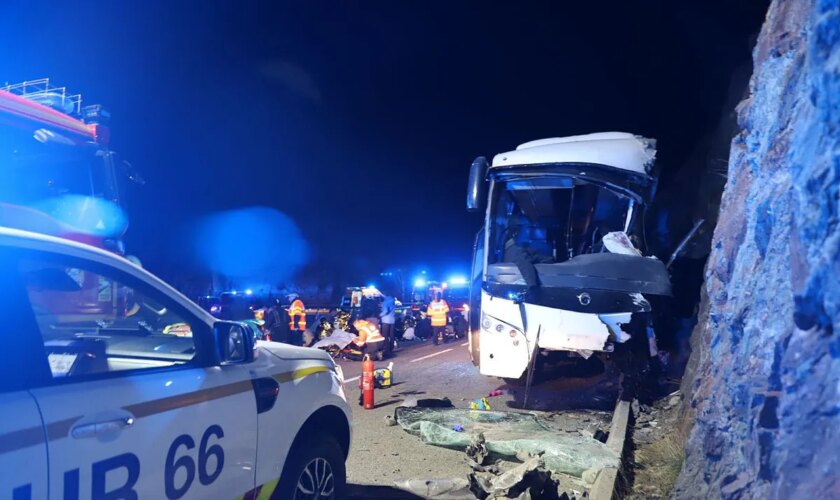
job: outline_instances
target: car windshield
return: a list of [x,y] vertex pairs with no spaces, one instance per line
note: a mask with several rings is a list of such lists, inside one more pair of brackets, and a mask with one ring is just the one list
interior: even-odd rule
[[183,315],[160,303],[157,299],[107,277],[91,271],[36,259],[22,259],[19,267],[33,313],[40,330],[45,348],[49,354],[54,376],[64,376],[81,356],[102,357],[94,371],[111,371],[147,367],[159,367],[185,363],[195,356],[192,324],[185,321]]
[[551,178],[542,177],[519,180],[497,181],[494,185],[494,191],[491,204],[490,263],[503,262],[505,247],[515,245],[527,248],[556,262],[562,262],[576,255],[601,251],[603,236],[610,232],[625,230],[628,219],[628,211],[632,205],[629,199],[606,188],[569,177]]

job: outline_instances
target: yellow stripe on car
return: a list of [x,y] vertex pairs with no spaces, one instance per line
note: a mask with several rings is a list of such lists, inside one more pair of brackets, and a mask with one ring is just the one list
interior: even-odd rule
[[275,375],[273,377],[278,383],[282,383],[294,381],[316,373],[324,372],[328,372],[329,368],[324,365],[314,366],[300,369]]
[[279,478],[266,483],[265,483],[260,490],[259,494],[256,498],[256,500],[269,500],[271,496],[276,488],[279,482]]

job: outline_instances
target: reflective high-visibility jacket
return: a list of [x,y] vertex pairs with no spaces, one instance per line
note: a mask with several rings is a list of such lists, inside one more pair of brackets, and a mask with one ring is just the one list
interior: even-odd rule
[[443,300],[438,301],[434,301],[429,304],[426,314],[431,317],[431,324],[433,327],[440,326],[446,326],[447,322],[447,314],[449,310],[448,304]]
[[378,327],[373,323],[366,320],[360,320],[354,321],[353,325],[359,333],[358,337],[352,341],[358,346],[362,347],[369,343],[383,341],[385,340]]
[[306,317],[304,303],[299,299],[295,299],[292,303],[288,311],[290,320],[289,325],[290,330],[295,331],[302,331],[306,330]]

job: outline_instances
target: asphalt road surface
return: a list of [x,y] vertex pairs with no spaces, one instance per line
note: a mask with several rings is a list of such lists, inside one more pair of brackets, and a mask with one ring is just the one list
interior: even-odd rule
[[[393,488],[395,482],[413,479],[465,478],[469,472],[463,452],[423,444],[418,437],[408,434],[398,426],[385,426],[385,417],[394,413],[395,407],[408,398],[449,398],[455,407],[466,408],[470,402],[498,389],[505,390],[505,395],[490,398],[491,410],[523,411],[522,402],[525,388],[508,385],[500,379],[480,375],[469,359],[466,341],[462,340],[436,346],[427,342],[406,343],[391,357],[376,364],[377,368],[386,367],[389,361],[394,361],[394,387],[375,390],[375,408],[369,411],[353,404],[353,436],[350,455],[347,462],[348,481],[351,498],[416,498]],[[537,383],[532,387],[528,410],[557,411],[580,409],[612,411],[617,397],[617,382],[605,374],[601,363],[593,362],[580,365],[556,367],[545,381]],[[342,359],[340,363],[346,375],[345,389],[352,404],[358,400],[361,363]]]

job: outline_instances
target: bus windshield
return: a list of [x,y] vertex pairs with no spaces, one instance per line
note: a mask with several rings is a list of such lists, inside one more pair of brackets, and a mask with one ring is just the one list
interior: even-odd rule
[[511,245],[522,246],[555,262],[561,262],[577,255],[602,251],[602,237],[611,231],[626,231],[632,204],[630,199],[606,188],[569,177],[555,177],[520,180],[498,181],[494,184],[491,207],[489,263],[503,262],[505,247]]

